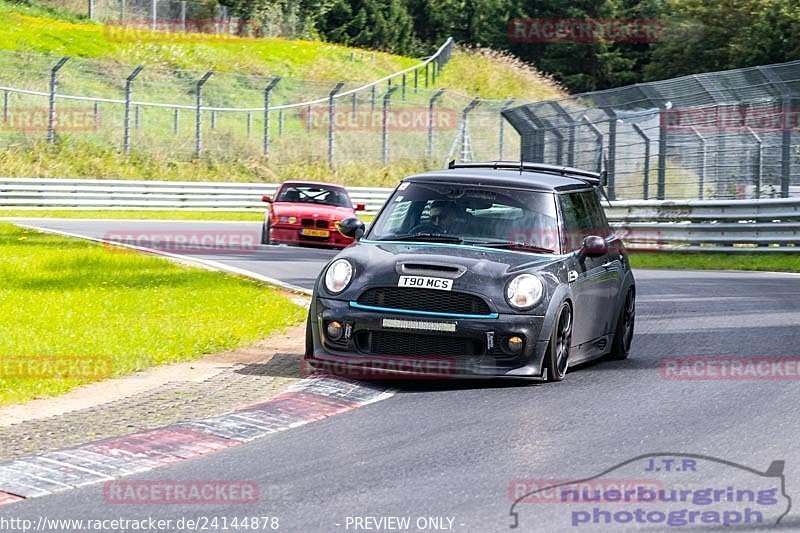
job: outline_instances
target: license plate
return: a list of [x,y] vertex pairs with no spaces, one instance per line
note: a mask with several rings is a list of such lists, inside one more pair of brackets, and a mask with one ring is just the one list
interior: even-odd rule
[[329,237],[330,233],[328,230],[303,229],[302,229],[300,234],[304,236],[315,237]]
[[456,332],[456,322],[440,322],[424,321],[397,319],[391,319],[387,318],[382,320],[382,326],[386,328],[390,328],[410,330],[417,330],[441,332]]
[[422,288],[427,289],[432,289],[448,291],[452,290],[453,280],[451,279],[417,276],[401,276],[398,283],[398,287]]

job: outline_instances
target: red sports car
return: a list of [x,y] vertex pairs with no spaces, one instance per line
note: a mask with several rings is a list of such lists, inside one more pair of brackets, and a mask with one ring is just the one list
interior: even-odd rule
[[354,208],[347,191],[339,185],[316,182],[285,182],[278,189],[274,198],[264,196],[263,200],[270,204],[265,216],[261,240],[262,244],[303,244],[343,248],[352,243],[353,239],[340,234],[338,230],[339,222],[344,219],[354,217],[356,211],[363,211],[366,207],[361,203]]

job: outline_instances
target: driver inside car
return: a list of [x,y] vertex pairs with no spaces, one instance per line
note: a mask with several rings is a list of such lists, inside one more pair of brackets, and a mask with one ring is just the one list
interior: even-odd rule
[[466,230],[467,220],[467,215],[464,210],[459,208],[454,202],[444,201],[434,201],[431,205],[429,213],[429,219],[432,225],[440,232],[446,234],[457,234],[462,233]]

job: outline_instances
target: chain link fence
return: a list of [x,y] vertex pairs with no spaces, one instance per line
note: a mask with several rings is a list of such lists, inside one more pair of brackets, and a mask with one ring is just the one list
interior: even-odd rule
[[347,161],[367,161],[385,165],[401,160],[421,168],[426,161],[438,166],[450,159],[469,160],[502,158],[519,152],[519,136],[504,122],[501,112],[514,101],[478,100],[436,87],[438,76],[449,59],[454,44],[450,39],[436,53],[418,65],[365,85],[348,82],[333,83],[290,78],[246,75],[225,72],[170,70],[122,66],[93,60],[0,52],[0,96],[2,100],[0,146],[21,146],[46,139],[51,142],[77,141],[118,148],[123,154],[136,152],[188,159],[200,157],[265,158],[277,163],[327,161],[331,166]]
[[800,60],[790,63],[701,74],[517,106],[503,113],[521,136],[521,157],[529,161],[552,163],[608,171],[608,194],[613,199],[721,199],[786,197],[800,193]]

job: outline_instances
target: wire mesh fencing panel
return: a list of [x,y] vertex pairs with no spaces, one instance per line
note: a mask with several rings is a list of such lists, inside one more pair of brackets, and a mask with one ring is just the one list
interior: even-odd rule
[[504,114],[521,136],[521,157],[532,161],[562,164],[595,170],[607,169],[609,183],[608,192],[612,199],[724,199],[786,197],[800,194],[800,61],[783,64],[703,74],[572,96],[556,100],[526,104],[509,109]]
[[[519,153],[519,138],[500,114],[512,101],[478,100],[442,89],[424,88],[441,69],[439,60],[453,47],[450,40],[427,63],[370,84],[319,81],[196,70],[191,71],[123,65],[86,59],[0,53],[0,94],[4,99],[0,145],[20,145],[39,141],[87,143],[125,153],[140,153],[183,160],[201,157],[234,160],[256,159],[279,163],[319,161],[335,165],[362,160],[382,166],[402,161],[414,169],[441,165],[450,159],[466,160],[495,159]],[[27,127],[24,116],[35,117],[36,127]]]

